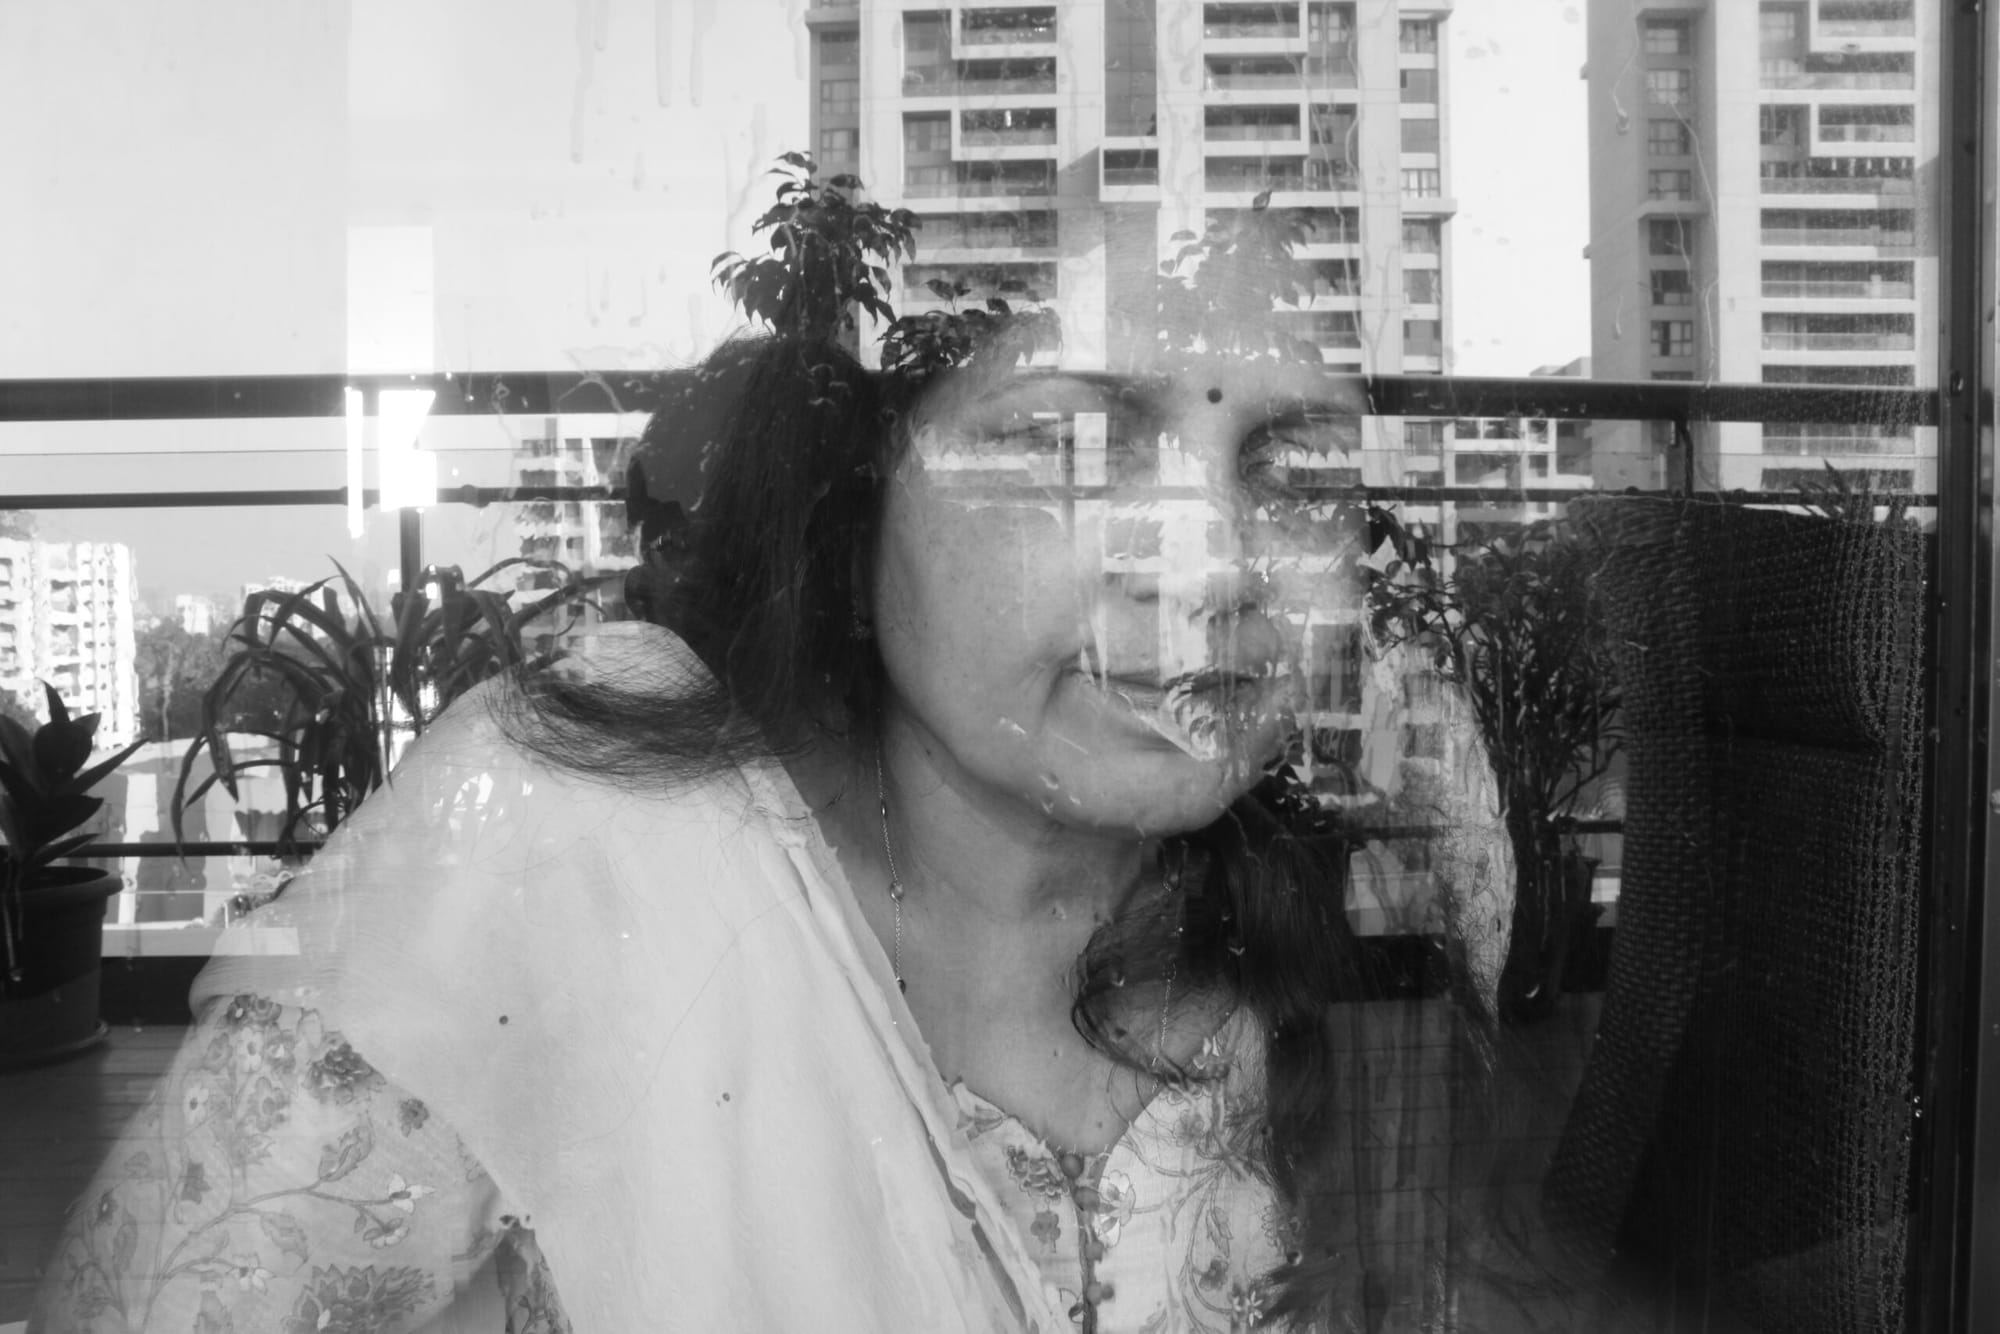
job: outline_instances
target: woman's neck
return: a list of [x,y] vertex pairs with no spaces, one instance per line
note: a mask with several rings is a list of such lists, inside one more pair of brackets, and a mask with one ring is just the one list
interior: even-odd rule
[[889,721],[878,741],[830,742],[789,763],[792,776],[846,862],[871,867],[885,883],[893,860],[895,878],[939,918],[981,933],[1055,926],[1058,937],[1079,931],[1078,942],[1115,912],[1145,880],[1152,847],[1139,839],[1065,825],[1014,795],[997,792],[951,763],[946,752],[917,728]]
[[[1085,929],[1110,918],[1144,879],[1148,848],[1140,839],[1063,824],[1017,794],[998,792],[953,763],[945,749],[920,730],[892,717],[884,727],[879,750],[881,799],[887,815],[886,851],[908,891],[934,897],[938,908],[991,927],[1026,926],[1054,921]],[[877,756],[863,756],[871,770]]]

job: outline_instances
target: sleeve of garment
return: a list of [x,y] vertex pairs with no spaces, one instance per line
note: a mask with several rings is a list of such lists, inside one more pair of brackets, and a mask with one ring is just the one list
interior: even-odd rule
[[538,1325],[524,1318],[521,1329],[563,1329],[553,1292],[535,1293],[533,1242],[507,1212],[494,1182],[425,1103],[392,1084],[315,1011],[242,994],[218,998],[205,1008],[149,1104],[136,1116],[67,1222],[42,1287],[31,1328],[39,1334],[91,1331],[274,1331],[307,1334],[414,1330],[442,1310],[504,1241],[496,1266],[509,1307],[553,1312]]

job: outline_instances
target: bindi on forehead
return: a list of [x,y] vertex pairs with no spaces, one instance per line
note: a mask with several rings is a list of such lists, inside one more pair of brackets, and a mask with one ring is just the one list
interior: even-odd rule
[[1210,387],[1207,392],[1207,401],[1212,404],[1220,404],[1223,398],[1223,391],[1218,387]]

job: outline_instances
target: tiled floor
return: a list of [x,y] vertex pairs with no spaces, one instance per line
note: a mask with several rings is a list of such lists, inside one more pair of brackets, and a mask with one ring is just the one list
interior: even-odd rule
[[148,1098],[154,1081],[167,1067],[185,1031],[177,1026],[142,1029],[114,1028],[105,1042],[90,1052],[52,1066],[0,1073],[0,1323],[24,1319],[35,1285],[70,1204],[80,1195],[129,1118]]
[[[1473,1178],[1498,1185],[1507,1211],[1527,1210],[1578,1078],[1596,1018],[1595,998],[1576,997],[1546,1023],[1509,1039],[1506,1067],[1526,1073],[1500,1102],[1504,1147],[1492,1150],[1487,1108],[1474,1106],[1450,1077],[1455,1059],[1451,1010],[1441,1002],[1384,1002],[1346,1006],[1335,1037],[1352,1067],[1339,1099],[1340,1120],[1351,1140],[1354,1253],[1367,1268],[1367,1328],[1384,1331],[1422,1328],[1448,1305],[1463,1322],[1476,1295],[1441,1293],[1435,1279],[1440,1257],[1465,1254],[1463,1195],[1448,1188]],[[68,1205],[81,1194],[102,1158],[170,1060],[184,1029],[115,1029],[104,1046],[63,1064],[0,1075],[0,1326],[23,1317]],[[1506,1331],[1579,1329],[1559,1305],[1546,1315],[1528,1312],[1514,1296],[1506,1312],[1465,1327]]]

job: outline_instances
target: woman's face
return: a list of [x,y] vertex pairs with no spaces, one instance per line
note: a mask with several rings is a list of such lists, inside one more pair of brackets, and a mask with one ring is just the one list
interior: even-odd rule
[[928,393],[911,420],[912,443],[889,488],[874,587],[874,618],[894,711],[938,749],[954,778],[999,799],[1029,804],[1062,823],[1148,837],[1203,826],[1254,782],[1285,741],[1303,684],[1296,649],[1308,605],[1324,614],[1353,608],[1354,511],[1306,493],[1310,471],[1358,463],[1360,386],[1310,366],[1213,359],[1162,377],[1123,378],[1047,371],[955,372]]

